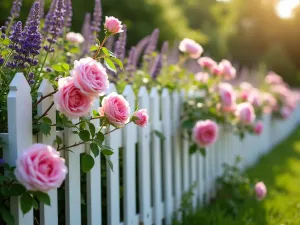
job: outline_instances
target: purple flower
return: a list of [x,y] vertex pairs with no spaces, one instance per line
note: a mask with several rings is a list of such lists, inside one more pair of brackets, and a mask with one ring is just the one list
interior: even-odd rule
[[22,34],[22,38],[20,42],[21,43],[22,53],[24,57],[25,62],[32,66],[36,66],[38,63],[37,59],[35,59],[35,56],[39,55],[41,47],[42,37],[43,36],[39,33],[40,17],[40,3],[36,2],[37,3],[34,3],[33,9],[28,22],[28,26],[25,26],[24,30]]
[[115,56],[121,60],[123,60],[125,56],[126,44],[127,33],[126,35],[127,30],[125,25],[123,25],[123,31],[120,35],[116,43],[115,48]]
[[160,53],[156,58],[152,66],[150,73],[151,77],[155,80],[161,71],[162,67],[162,56]]
[[94,9],[93,18],[91,29],[94,39],[95,38],[97,37],[97,33],[100,32],[101,28],[102,13],[101,2],[100,0],[95,0],[95,5]]
[[9,38],[11,42],[11,43],[8,47],[13,50],[13,55],[12,60],[7,63],[6,66],[9,68],[24,68],[25,66],[23,62],[22,51],[21,45],[22,35],[22,22],[20,21],[18,21],[12,28],[11,36]]
[[[125,65],[125,69],[129,74],[129,78],[132,77],[134,72],[135,72],[136,68],[136,66],[132,63],[134,63],[135,49],[135,47],[132,47],[129,52],[129,53],[126,66]],[[129,82],[129,79],[128,80]]]
[[159,36],[159,30],[157,27],[152,33],[149,40],[147,47],[145,51],[145,55],[151,55],[156,49]]
[[0,58],[0,65],[3,65],[4,61],[5,61],[3,57],[1,55]]
[[0,158],[0,165],[1,165],[5,164],[5,160],[2,158]]
[[22,4],[22,0],[16,0],[13,2],[13,6],[12,6],[10,14],[12,18],[18,18],[20,16],[20,12]]
[[71,27],[72,21],[73,12],[72,11],[72,1],[70,0],[64,0],[66,1],[66,5],[65,20],[65,26],[69,29]]
[[105,47],[110,50],[112,50],[114,45],[114,36],[110,36],[105,43]]
[[82,27],[82,31],[81,32],[83,36],[85,41],[84,41],[82,50],[81,54],[84,55],[88,53],[91,45],[92,34],[91,31],[91,14],[86,12],[84,22]]
[[168,53],[168,49],[169,45],[168,46],[168,41],[164,41],[161,49],[161,54],[166,55]]
[[56,6],[51,18],[45,18],[50,20],[47,22],[49,26],[48,29],[49,29],[48,32],[50,35],[51,36],[47,38],[47,40],[49,43],[49,45],[45,46],[44,47],[45,50],[49,52],[53,52],[55,50],[50,46],[55,43],[56,43],[58,37],[62,35],[64,24],[65,9],[64,2],[63,0],[57,0]]
[[140,58],[141,55],[147,45],[149,41],[150,36],[148,36],[144,37],[142,40],[141,39],[138,43],[135,48],[133,59],[133,60],[132,64],[136,67],[138,65]]

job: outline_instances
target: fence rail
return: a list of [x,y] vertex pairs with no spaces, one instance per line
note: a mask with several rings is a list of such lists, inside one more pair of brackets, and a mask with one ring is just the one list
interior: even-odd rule
[[[171,224],[173,212],[179,208],[182,194],[195,184],[195,194],[193,198],[194,209],[204,205],[216,194],[216,178],[222,174],[222,163],[232,164],[239,154],[243,159],[241,167],[244,169],[254,164],[260,156],[267,153],[278,143],[288,136],[296,127],[300,118],[300,110],[299,106],[287,120],[281,121],[271,120],[270,115],[263,115],[264,130],[261,136],[248,135],[242,140],[232,134],[221,131],[219,140],[207,150],[207,156],[203,157],[198,153],[189,156],[189,141],[182,138],[180,127],[180,112],[184,94],[177,92],[170,93],[168,89],[163,89],[161,95],[155,87],[148,93],[145,87],[141,88],[136,98],[131,86],[127,86],[123,93],[133,110],[137,99],[140,108],[147,108],[150,115],[150,124],[144,129],[131,125],[108,136],[107,142],[114,150],[114,154],[110,158],[114,167],[113,172],[107,164],[105,174],[101,168],[101,155],[96,158],[94,167],[86,176],[86,195],[85,199],[87,220],[88,225],[102,225],[105,218],[107,225],[152,225]],[[58,133],[53,126],[49,136],[39,134],[32,138],[32,101],[29,87],[25,78],[22,74],[17,74],[11,83],[8,98],[8,113],[9,133],[0,135],[6,143],[4,153],[4,159],[13,166],[20,151],[28,147],[34,142],[55,145],[54,141],[57,134],[62,137],[64,144],[68,145],[78,141],[78,137],[68,129]],[[70,225],[77,225],[82,224],[82,213],[81,204],[82,199],[81,190],[80,154],[90,151],[89,146],[81,145],[63,153],[69,171],[65,184],[65,224]],[[56,189],[50,192],[51,206],[41,205],[39,224],[44,225],[60,225],[58,214],[58,193]],[[11,210],[15,217],[17,225],[29,225],[34,224],[33,210],[23,216],[19,206],[19,198],[11,198]],[[44,80],[39,89],[39,96],[48,94],[53,90],[49,82]],[[49,98],[39,105],[37,114],[42,115],[54,99]],[[154,129],[163,132],[165,136],[164,142],[154,134]],[[47,114],[55,124],[55,107]],[[106,206],[102,209],[102,192],[106,197]],[[117,91],[115,87],[111,84],[109,92]],[[94,125],[99,129],[99,121],[94,121]],[[95,110],[99,105],[99,99],[94,104]],[[106,210],[106,215],[103,216],[102,210]],[[106,184],[102,182],[106,175]]]

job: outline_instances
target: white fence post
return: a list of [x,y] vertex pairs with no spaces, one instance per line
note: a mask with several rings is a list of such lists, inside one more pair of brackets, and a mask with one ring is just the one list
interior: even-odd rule
[[171,131],[172,124],[171,115],[171,106],[169,90],[167,89],[163,89],[162,94],[161,101],[162,99],[162,131],[165,137],[165,139],[163,142],[163,147],[162,151],[163,155],[163,165],[162,169],[163,177],[164,202],[165,210],[165,223],[167,224],[171,224],[172,214],[174,209],[173,208],[172,187],[173,187],[172,170],[172,157],[171,140],[172,142]]
[[[51,202],[51,206],[47,206],[47,205],[41,203],[40,206],[40,221],[41,225],[58,225],[58,204],[57,189],[54,189],[48,192]],[[42,101],[38,106],[38,115],[41,116],[47,111],[50,106],[51,108],[46,115],[52,122],[52,124],[56,124],[56,111],[55,107],[51,107],[52,103],[53,103],[53,96],[50,96]],[[45,135],[40,132],[38,135],[38,142],[40,143],[47,144],[53,146],[56,138],[56,127],[52,125],[49,135]],[[38,97],[40,98],[50,93],[54,90],[52,86],[49,82],[48,80],[43,80],[39,88],[38,93]]]
[[[152,170],[152,174],[153,182],[152,180],[153,207],[153,211],[154,217],[152,223],[156,225],[162,225],[162,220],[164,213],[163,211],[164,209],[162,205],[162,181],[161,158],[161,139],[152,133],[152,148],[151,152],[152,158],[151,164]],[[160,97],[156,88],[152,88],[150,95],[150,116],[152,123],[152,131],[155,130],[162,131],[160,117]]]
[[[131,123],[124,128],[124,132],[123,141],[124,145],[123,154],[123,158],[124,166],[123,164],[124,182],[124,225],[132,225],[137,224],[136,217],[135,218],[136,212],[136,174],[136,154],[137,132],[137,127],[135,124]],[[135,109],[135,95],[131,86],[127,85],[123,93],[124,97],[126,98],[129,103],[132,113]]]
[[[28,84],[26,79],[22,73],[17,73],[13,79],[10,85],[10,89],[7,100],[8,106],[7,105],[8,115],[8,151],[4,151],[4,158],[6,162],[12,166],[15,165],[18,155],[25,149],[32,145],[32,100],[30,92],[30,87]],[[14,216],[16,225],[33,225],[33,210],[30,210],[27,214],[23,215],[20,206],[20,197],[11,197],[10,206],[11,212]]]
[[[152,225],[151,197],[151,175],[150,168],[151,170],[150,161],[150,128],[153,119],[150,117],[150,123],[144,128],[138,128],[138,134],[139,160],[138,164],[139,172],[139,185],[140,215],[141,223],[144,225]],[[142,87],[139,93],[139,105],[141,108],[149,110],[150,101],[149,99],[149,95],[146,88]]]

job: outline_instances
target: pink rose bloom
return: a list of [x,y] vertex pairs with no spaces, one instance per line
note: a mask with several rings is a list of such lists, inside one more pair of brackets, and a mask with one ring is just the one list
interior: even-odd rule
[[286,119],[291,115],[292,111],[289,107],[285,106],[281,108],[280,113],[283,119]]
[[247,100],[255,107],[260,107],[262,104],[262,100],[260,94],[258,90],[254,89],[253,92],[252,90]]
[[202,83],[207,83],[209,79],[209,74],[205,72],[197,72],[199,73],[195,74],[195,79],[198,81]]
[[218,64],[215,61],[209,57],[203,57],[199,58],[197,62],[198,62],[198,63],[201,67],[201,68],[205,70],[212,71],[212,68]]
[[71,75],[74,79],[74,85],[78,88],[79,88],[82,93],[91,96],[104,95],[109,86],[108,76],[107,75],[106,70],[102,65],[102,64],[93,59],[89,57],[85,58],[83,58],[78,61],[76,59],[74,63],[74,68],[70,73]]
[[253,89],[253,87],[250,83],[246,82],[242,82],[239,86],[241,90],[245,90],[249,91]]
[[212,144],[217,140],[218,134],[218,126],[214,121],[208,120],[204,120],[206,121],[198,121],[194,127],[193,130],[193,139],[196,144],[200,147],[206,147]]
[[265,198],[267,193],[267,189],[264,183],[263,182],[259,182],[257,183],[256,183],[255,187],[255,191],[257,200],[259,200],[259,201],[264,199]]
[[73,43],[74,44],[80,44],[84,42],[84,38],[80,33],[70,32],[66,34],[66,40],[67,40]]
[[250,124],[253,123],[256,117],[253,107],[250,103],[246,102],[242,103],[239,103],[241,104],[237,105],[236,115],[242,123],[246,124]]
[[102,107],[99,108],[99,112],[100,116],[104,116],[108,119],[110,123],[117,127],[122,127],[128,122],[129,122],[130,113],[130,109],[129,104],[122,95],[118,95],[117,93],[112,93],[103,98],[102,103]]
[[282,78],[280,76],[273,72],[269,72],[267,76],[265,78],[265,82],[268,84],[282,84],[283,82]]
[[263,93],[262,97],[264,104],[265,104],[272,109],[278,108],[277,107],[278,104],[276,99],[272,94],[268,93]]
[[226,60],[222,60],[219,64],[219,67],[221,71],[221,75],[227,80],[230,80],[235,78],[236,74],[236,70],[232,65],[230,61]]
[[219,66],[217,65],[216,65],[212,67],[211,72],[214,76],[220,76],[222,71],[221,70]]
[[106,18],[104,26],[105,30],[112,34],[120,33],[123,32],[122,28],[124,27],[120,24],[123,23],[116,18],[112,16],[108,17],[106,15]]
[[136,118],[133,121],[135,124],[141,127],[145,127],[148,123],[148,117],[147,110],[145,109],[141,109],[137,111],[132,115]]
[[58,111],[59,111],[68,117],[73,119],[76,118],[87,115],[89,112],[93,102],[93,97],[83,94],[79,88],[77,88],[74,84],[74,78],[72,77],[68,77],[66,78],[61,78],[58,82],[58,90],[59,91],[54,94],[54,102]]
[[67,172],[67,168],[65,165],[65,159],[61,158],[59,153],[52,147],[48,145],[40,144],[34,144],[29,148],[23,151],[18,157],[16,164],[15,175],[17,179],[21,184],[25,186],[27,190],[36,191],[47,192],[52,189],[60,187],[62,183],[65,179]]
[[200,45],[193,40],[191,39],[185,38],[180,42],[179,46],[179,50],[188,54],[192,59],[196,59],[200,57],[204,50],[203,49]]
[[233,108],[235,108],[236,101],[236,97],[231,85],[227,83],[221,83],[219,86],[219,94],[221,99],[222,109],[225,111],[232,111]]
[[260,121],[258,121],[255,125],[254,130],[255,134],[260,135],[262,133],[263,129],[263,123]]

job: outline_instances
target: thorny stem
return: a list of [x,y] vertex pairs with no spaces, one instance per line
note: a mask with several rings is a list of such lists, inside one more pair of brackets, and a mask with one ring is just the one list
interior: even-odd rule
[[54,91],[46,95],[41,97],[33,106],[33,108],[34,108],[45,99],[51,96],[57,92],[59,90],[54,90]]
[[51,104],[47,109],[39,118],[34,121],[34,123],[36,123],[45,116],[47,115],[47,114],[53,106],[54,104],[54,102],[51,103]]
[[94,54],[93,59],[96,59],[102,48],[104,44],[110,35],[106,35],[104,39],[100,45],[96,53]]

